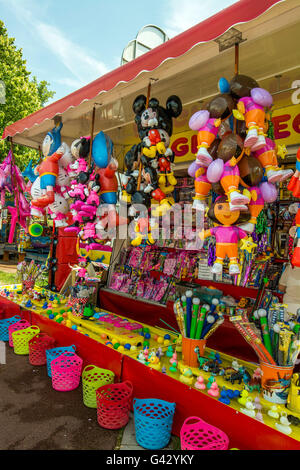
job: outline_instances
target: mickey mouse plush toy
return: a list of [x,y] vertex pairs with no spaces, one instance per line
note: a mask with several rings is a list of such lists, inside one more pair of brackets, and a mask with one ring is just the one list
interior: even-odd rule
[[[151,98],[146,108],[147,100],[146,95],[139,95],[135,100],[133,104],[133,110],[135,114],[135,120],[141,142],[137,147],[141,155],[141,162],[145,169],[151,167],[155,169],[158,177],[158,187],[156,187],[156,181],[153,181],[153,190],[150,197],[159,202],[161,211],[168,210],[171,206],[166,195],[172,191],[177,182],[173,174],[171,165],[174,161],[174,154],[169,147],[170,139],[173,132],[173,118],[177,118],[182,113],[182,104],[180,98],[174,95],[170,96],[167,100],[165,108],[161,106],[156,98]],[[152,172],[145,170],[148,176]]]

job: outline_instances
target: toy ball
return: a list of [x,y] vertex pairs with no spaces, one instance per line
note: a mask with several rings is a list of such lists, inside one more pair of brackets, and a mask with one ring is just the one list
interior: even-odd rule
[[54,314],[49,314],[49,319],[54,319],[55,318]]
[[150,333],[146,333],[144,337],[146,338],[144,339],[150,339],[151,338],[151,334]]
[[164,339],[164,345],[167,346],[170,344],[170,341],[166,339],[165,341]]
[[66,320],[66,325],[67,327],[71,327],[72,325],[71,321],[69,319],[67,322]]
[[117,350],[120,346],[120,343],[116,342],[113,344],[113,348]]
[[155,340],[153,341],[157,341],[158,337],[158,335],[154,335],[153,339]]
[[43,231],[43,226],[38,223],[32,223],[28,228],[29,235],[33,237],[40,237],[42,235]]
[[119,346],[117,350],[120,352],[124,352],[124,346],[120,345],[122,346]]
[[107,337],[108,336],[104,333],[102,333],[101,336],[102,339],[106,339]]
[[169,334],[166,334],[164,337],[165,340],[170,340],[171,338]]
[[124,346],[125,349],[130,350],[131,348],[131,344],[130,343],[126,343]]
[[160,344],[162,344],[164,340],[164,338],[159,336],[157,339],[157,342]]
[[143,347],[146,348],[150,347],[149,346],[149,341],[144,341],[143,343]]
[[105,345],[108,346],[112,346],[114,345],[110,342],[106,342]]
[[73,325],[72,328],[73,330],[77,330],[78,329],[76,325]]
[[138,348],[134,345],[132,345],[131,348],[132,351],[136,351],[137,349]]

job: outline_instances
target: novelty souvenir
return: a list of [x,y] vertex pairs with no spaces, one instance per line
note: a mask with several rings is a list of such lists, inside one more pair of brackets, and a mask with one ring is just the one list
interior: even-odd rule
[[221,224],[199,233],[199,238],[204,239],[214,236],[216,240],[216,259],[212,268],[212,273],[217,274],[221,274],[223,269],[223,265],[226,255],[229,259],[229,274],[234,275],[239,274],[240,270],[238,262],[238,241],[245,238],[249,235],[243,230],[237,226],[239,222],[240,215],[240,211],[231,211],[229,203],[227,201],[226,196],[219,196],[209,209],[208,216],[216,224]]

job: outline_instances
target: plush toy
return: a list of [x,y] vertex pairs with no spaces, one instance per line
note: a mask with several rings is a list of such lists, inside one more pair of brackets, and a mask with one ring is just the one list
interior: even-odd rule
[[[182,104],[180,98],[174,95],[170,96],[167,100],[165,109],[155,97],[150,99],[147,107],[147,99],[145,95],[139,95],[134,101],[133,106],[133,110],[135,114],[135,120],[141,142],[133,147],[127,154],[125,158],[128,180],[125,184],[122,199],[128,203],[136,192],[145,190],[157,204],[156,211],[156,216],[162,215],[168,211],[174,202],[167,196],[173,191],[177,181],[174,176],[172,166],[175,156],[169,146],[170,140],[173,130],[173,118],[177,118],[182,113]],[[140,174],[140,161],[143,167],[143,174]],[[138,188],[138,177],[141,181],[141,187]]]
[[61,136],[60,132],[62,127],[62,122],[59,125],[54,127],[51,131],[47,133],[42,145],[42,150],[44,158],[40,164],[35,169],[36,174],[38,174],[40,178],[40,186],[42,190],[42,196],[38,199],[32,201],[34,206],[44,208],[54,202],[54,188],[56,184],[56,178],[58,177],[59,169],[58,161],[63,157],[64,149],[61,145]]
[[234,275],[239,274],[240,270],[238,262],[238,241],[245,238],[249,235],[243,230],[237,226],[239,222],[240,215],[240,211],[231,211],[230,206],[227,200],[226,196],[219,196],[210,208],[207,216],[217,224],[221,224],[199,233],[199,238],[204,239],[214,236],[216,240],[216,259],[212,268],[212,273],[217,274],[221,274],[223,269],[223,263],[227,255],[229,259],[229,274]]
[[196,156],[196,160],[201,166],[208,167],[213,160],[210,149],[220,129],[222,122],[227,120],[230,116],[234,107],[234,102],[232,98],[229,94],[221,94],[212,99],[207,105],[205,109],[199,111],[192,115],[189,122],[189,127],[193,130],[198,131],[197,139],[198,145],[198,151]]
[[247,135],[244,143],[245,147],[250,147],[252,151],[258,150],[266,145],[265,135],[264,137],[265,120],[266,116],[265,112],[265,108],[271,108],[273,101],[272,97],[268,91],[261,88],[257,87],[251,89],[250,96],[245,96],[239,99],[237,106],[238,111],[241,113],[241,118],[239,114],[234,115],[239,119],[240,118],[245,120],[247,129]]
[[221,140],[220,145],[219,143],[217,154],[218,158],[211,163],[207,171],[207,179],[212,183],[220,182],[229,201],[230,210],[245,211],[247,210],[247,205],[250,201],[249,195],[245,191],[242,193],[239,188],[240,180],[240,175],[237,163],[241,159],[244,152],[243,141],[237,134],[229,134]]
[[55,199],[53,203],[48,206],[47,210],[50,215],[52,220],[54,220],[56,227],[65,227],[72,223],[72,218],[69,205],[67,201],[63,195],[55,191]]
[[197,138],[198,146],[198,151],[196,156],[196,160],[201,166],[208,167],[213,160],[211,156],[208,151],[209,148],[214,141],[218,133],[219,128],[221,124],[221,120],[219,119],[211,118],[209,112],[206,110],[200,110],[194,114],[191,118],[189,122],[189,127],[193,130],[198,132]]
[[300,198],[300,147],[297,152],[296,163],[296,170],[291,179],[287,187],[289,191],[291,191],[294,197],[299,198]]
[[293,171],[289,169],[285,170],[279,168],[278,163],[276,152],[276,145],[274,141],[266,137],[265,141],[266,141],[265,145],[258,150],[254,151],[253,154],[259,161],[265,170],[267,179],[270,183],[274,183],[283,181],[287,179],[292,176]]
[[82,137],[73,141],[71,145],[71,153],[76,162],[69,165],[68,169],[70,176],[74,178],[74,177],[78,178],[78,182],[84,184],[88,182],[92,170],[88,168],[88,164],[87,160],[90,148],[90,137]]

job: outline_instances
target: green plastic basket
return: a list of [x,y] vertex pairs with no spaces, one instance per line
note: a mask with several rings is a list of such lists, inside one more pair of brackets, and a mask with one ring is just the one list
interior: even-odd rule
[[82,373],[83,399],[84,405],[90,408],[97,408],[96,391],[98,388],[108,384],[112,384],[114,381],[115,374],[109,370],[100,368],[94,365],[87,365],[84,369]]
[[40,333],[40,329],[36,326],[35,327],[34,325],[27,328],[20,330],[14,331],[12,334],[14,353],[18,355],[29,355],[29,341],[35,336]]

